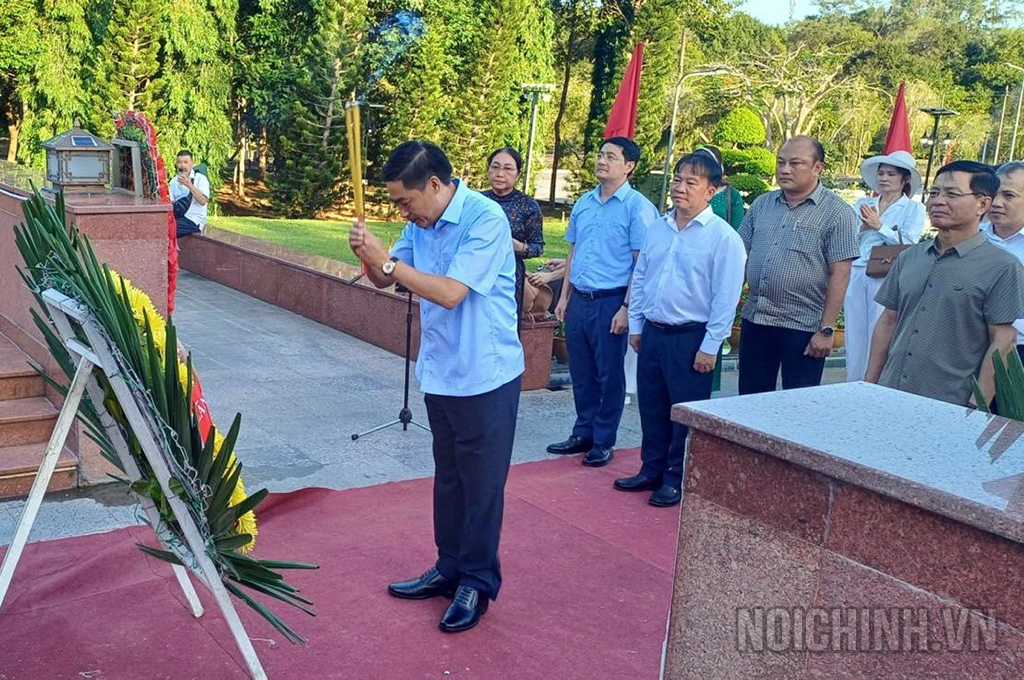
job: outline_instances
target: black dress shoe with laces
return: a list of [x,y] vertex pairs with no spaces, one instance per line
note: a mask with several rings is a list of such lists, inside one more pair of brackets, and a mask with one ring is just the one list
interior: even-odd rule
[[469,586],[460,585],[456,591],[452,602],[440,620],[439,627],[443,632],[452,633],[464,631],[476,626],[482,616],[486,612],[489,600],[477,590]]
[[682,495],[681,490],[669,485],[663,485],[650,497],[649,502],[651,505],[659,507],[668,507],[676,505],[680,502]]
[[658,479],[647,477],[641,474],[630,477],[617,479],[614,483],[614,487],[620,490],[633,492],[657,489],[662,485]]
[[549,445],[546,449],[548,453],[566,455],[571,454],[584,453],[590,450],[593,446],[592,442],[576,435],[572,435],[565,441]]
[[590,450],[582,460],[582,465],[590,467],[602,467],[608,464],[611,460],[613,456],[613,449],[600,447],[595,446]]
[[393,583],[389,585],[388,591],[392,596],[404,599],[425,599],[440,596],[452,596],[458,585],[457,581],[441,575],[435,567],[431,567],[419,578],[407,581]]

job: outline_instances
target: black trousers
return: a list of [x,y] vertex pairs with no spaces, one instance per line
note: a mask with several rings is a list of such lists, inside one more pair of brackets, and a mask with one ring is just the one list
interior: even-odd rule
[[743,320],[741,330],[738,391],[741,395],[775,391],[781,364],[783,390],[820,385],[826,359],[807,356],[803,353],[814,333],[778,327],[761,325]]
[[572,434],[593,442],[596,447],[613,448],[625,403],[625,375],[624,362],[629,334],[611,334],[611,320],[621,307],[625,296],[624,287],[622,293],[591,299],[573,292],[570,298],[566,315],[566,338],[569,357],[569,368],[577,417]]
[[434,531],[438,554],[437,569],[443,575],[478,590],[491,599],[496,599],[501,583],[498,549],[503,516],[504,492],[512,453],[521,384],[521,376],[490,392],[468,397],[425,395],[426,410],[433,435],[433,452],[435,464],[434,493]]
[[680,489],[683,475],[686,440],[688,428],[671,420],[672,404],[711,398],[713,373],[699,373],[692,368],[706,329],[706,324],[694,324],[681,328],[665,330],[646,322],[642,332],[637,364],[638,404],[642,427],[641,474],[649,478],[660,479],[662,483]]

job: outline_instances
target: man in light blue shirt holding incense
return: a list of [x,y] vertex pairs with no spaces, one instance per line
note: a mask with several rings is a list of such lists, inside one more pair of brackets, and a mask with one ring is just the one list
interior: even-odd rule
[[721,183],[722,169],[715,155],[702,148],[678,160],[671,184],[672,210],[650,228],[635,269],[628,309],[630,342],[638,353],[637,378],[639,407],[643,434],[641,450],[642,467],[636,476],[616,480],[615,487],[624,491],[654,491],[648,502],[653,505],[667,508],[680,502],[687,428],[671,421],[672,404],[710,398],[717,355],[723,341],[729,334],[744,282],[746,253],[742,239],[728,223],[715,215],[708,203]]
[[515,290],[515,260],[507,218],[499,205],[451,177],[451,165],[444,153],[430,142],[410,141],[395,148],[382,171],[391,198],[408,223],[390,254],[361,221],[351,227],[350,246],[367,267],[367,275],[378,288],[399,283],[420,297],[421,339],[416,369],[432,430],[435,467],[434,492],[434,526],[438,557],[436,564],[418,578],[389,585],[389,594],[404,599],[423,599],[438,596],[453,597],[438,626],[445,632],[460,632],[476,625],[501,586],[498,546],[503,514],[504,489],[511,459],[524,358],[518,335]]
[[640,159],[640,148],[627,137],[612,137],[605,141],[597,157],[595,168],[600,185],[581,197],[574,205],[565,238],[570,244],[561,296],[555,311],[556,317],[566,322],[566,337],[577,418],[571,436],[565,441],[550,445],[547,452],[561,454],[585,453],[581,463],[591,467],[602,467],[611,460],[625,400],[624,358],[627,346],[627,302],[635,259],[643,243],[646,229],[658,219],[657,210],[649,200],[630,186],[628,179]]

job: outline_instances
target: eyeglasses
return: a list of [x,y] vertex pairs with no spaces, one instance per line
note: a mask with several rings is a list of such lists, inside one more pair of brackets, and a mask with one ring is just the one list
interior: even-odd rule
[[489,166],[489,170],[494,173],[504,172],[511,173],[517,173],[517,168],[513,165],[507,165],[493,164]]
[[600,152],[596,155],[598,160],[605,160],[611,162],[621,160],[621,157],[615,154],[611,153],[604,152]]
[[927,200],[931,201],[941,197],[952,201],[969,195],[974,196],[982,196],[986,195],[979,192],[963,192],[947,190],[931,190],[926,194]]

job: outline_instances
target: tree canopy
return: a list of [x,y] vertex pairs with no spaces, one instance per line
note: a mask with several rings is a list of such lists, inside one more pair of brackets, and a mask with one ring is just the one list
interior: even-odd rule
[[169,163],[179,148],[188,148],[209,167],[215,183],[229,182],[241,197],[247,177],[264,182],[273,208],[285,215],[315,215],[345,207],[350,194],[344,108],[354,96],[363,104],[365,176],[374,183],[388,151],[406,138],[431,138],[449,153],[456,173],[482,189],[487,154],[507,144],[526,152],[532,104],[522,85],[548,82],[555,90],[540,102],[533,159],[536,171],[549,157],[577,178],[581,192],[594,182],[593,161],[613,99],[634,46],[646,43],[635,138],[643,154],[633,182],[641,186],[664,165],[674,99],[679,91],[674,153],[710,141],[724,148],[728,171],[770,180],[772,154],[786,138],[800,134],[817,135],[829,150],[829,173],[852,175],[863,158],[880,150],[898,85],[905,82],[915,155],[927,156],[918,140],[930,132],[932,119],[917,108],[942,105],[960,114],[942,121],[945,157],[1003,160],[1023,154],[1024,133],[1010,150],[1021,80],[1024,52],[1019,0],[818,0],[815,16],[773,27],[733,9],[730,0],[220,0],[185,4],[162,0],[8,0],[0,5],[0,115],[7,130],[7,160],[42,165],[41,143],[78,122],[109,138],[114,112],[132,108],[146,113],[158,129],[160,150]]

